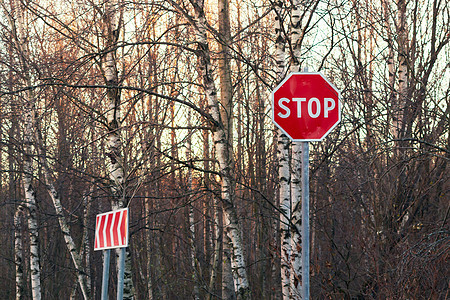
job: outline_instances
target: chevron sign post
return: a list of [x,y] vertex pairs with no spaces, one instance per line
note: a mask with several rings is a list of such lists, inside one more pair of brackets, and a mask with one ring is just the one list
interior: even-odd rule
[[95,245],[94,250],[102,250],[114,248],[128,247],[128,208],[104,213],[97,215],[96,220],[95,241]]
[[102,300],[108,300],[108,291],[109,273],[111,249],[116,248],[121,248],[119,253],[118,264],[118,270],[117,299],[122,300],[123,298],[124,271],[126,248],[128,245],[128,239],[129,233],[128,225],[129,215],[128,208],[118,210],[100,214],[96,216],[95,243],[94,250],[103,250],[103,273],[101,297]]

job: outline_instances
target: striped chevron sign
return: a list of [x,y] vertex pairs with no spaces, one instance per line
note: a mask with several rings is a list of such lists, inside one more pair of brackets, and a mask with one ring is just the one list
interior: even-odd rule
[[128,208],[112,211],[105,213],[100,214],[96,216],[95,243],[94,250],[101,250],[115,248],[128,247]]

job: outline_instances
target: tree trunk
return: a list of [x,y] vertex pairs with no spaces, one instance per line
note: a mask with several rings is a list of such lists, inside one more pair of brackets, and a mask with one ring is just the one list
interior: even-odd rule
[[[236,295],[234,283],[234,278],[232,270],[231,261],[231,251],[230,247],[231,239],[227,236],[225,230],[222,237],[223,241],[222,258],[222,299],[236,300]],[[225,219],[223,222],[225,223]]]
[[[219,44],[219,61],[220,95],[220,102],[221,106],[220,113],[224,133],[226,137],[226,144],[223,146],[227,147],[227,159],[229,164],[234,165],[232,154],[233,129],[233,113],[232,90],[230,64],[229,47],[231,37],[230,36],[229,4],[227,0],[218,0],[219,30],[220,39]],[[236,272],[235,267],[236,264],[231,260],[232,246],[230,247],[232,243],[231,236],[228,236],[228,222],[224,222],[225,234],[223,238],[224,242],[224,262],[227,264],[231,262],[231,270],[226,264],[223,269],[223,280],[225,280],[223,287],[226,295],[226,299],[232,299],[238,295],[238,290],[235,284],[236,291],[232,293],[231,289],[232,285],[229,280],[233,279],[234,282],[239,281],[239,277]],[[233,271],[232,277],[225,272]],[[230,186],[230,190],[234,193],[234,186]],[[227,213],[223,219],[227,221]],[[223,208],[227,207],[224,203]]]
[[397,119],[396,110],[398,109],[396,103],[395,76],[396,76],[394,60],[394,52],[392,34],[390,20],[389,22],[391,12],[389,7],[388,0],[383,0],[382,5],[383,3],[384,23],[385,21],[386,34],[388,46],[388,52],[386,61],[388,74],[388,87],[387,85],[388,104],[390,107],[391,114],[389,115],[388,124],[386,134],[391,133],[393,140],[397,134],[396,129],[395,120]]
[[120,27],[120,23],[117,19],[116,12],[118,4],[116,1],[110,1],[105,4],[106,8],[103,17],[106,29],[105,55],[103,63],[103,68],[105,83],[109,86],[107,89],[107,110],[106,114],[107,122],[107,157],[109,176],[111,183],[111,187],[114,197],[112,205],[113,211],[125,207],[124,170],[122,152],[122,145],[120,137],[120,107],[121,103],[120,96],[120,91],[117,87],[119,82],[118,75],[116,57],[116,51],[114,47],[119,37]]
[[144,206],[146,223],[148,228],[145,234],[147,257],[146,272],[147,270],[147,300],[154,300],[153,292],[152,275],[152,259],[151,254],[152,250],[151,233],[151,224],[150,220],[151,210],[151,205],[149,196],[149,192],[147,189],[145,192],[145,202]]
[[[220,206],[220,202],[218,198],[214,196],[213,212],[212,212],[214,220],[212,223],[212,227],[214,228],[214,246],[212,258],[212,262],[210,280],[209,282],[207,300],[210,300],[214,292],[214,286],[218,272],[220,257],[220,212],[219,210]],[[222,259],[222,265],[225,265],[225,261]],[[225,299],[230,299],[224,297],[222,296]],[[222,274],[226,274],[223,271]],[[223,280],[222,278],[222,282],[224,282]],[[231,274],[231,272],[228,273]]]
[[22,254],[23,248],[22,233],[23,211],[24,207],[21,205],[19,205],[16,210],[14,217],[14,236],[15,240],[14,244],[15,246],[14,250],[15,256],[16,278],[16,300],[20,300],[24,299],[25,294],[24,293],[24,287],[23,256],[23,252]]
[[[291,206],[290,208],[291,212],[290,229],[291,233],[290,250],[291,250],[290,257],[290,299],[301,299],[302,290],[301,273],[302,275],[301,252],[302,247],[301,240],[302,206],[301,197],[301,162],[302,148],[300,142],[292,142],[291,159]],[[300,72],[300,32],[301,28],[300,9],[300,4],[298,0],[294,0],[293,2],[291,14],[291,32],[290,36],[291,44],[291,60],[290,72]]]
[[397,193],[394,204],[394,209],[395,213],[391,218],[396,219],[393,223],[395,227],[396,234],[400,235],[403,228],[409,218],[409,212],[404,208],[410,204],[408,203],[407,188],[405,184],[408,174],[403,171],[406,160],[405,142],[400,140],[405,137],[405,112],[407,103],[408,77],[408,48],[407,44],[408,40],[408,36],[406,20],[406,10],[407,4],[406,0],[398,0],[397,3],[398,8],[397,15],[398,61],[398,97],[393,111],[394,115],[392,127],[394,132],[393,137],[395,145],[395,163],[397,163]]
[[[289,225],[291,208],[290,210],[290,182],[289,151],[289,138],[277,127],[277,134],[278,138],[277,142],[278,176],[279,183],[280,211],[280,224],[281,246],[280,250],[281,268],[281,290],[283,299],[288,299],[290,294],[290,254],[291,250],[290,233],[290,229]],[[276,44],[277,82],[281,82],[285,76],[286,66],[285,43],[285,38],[283,35],[283,11],[282,4],[280,1],[275,7],[275,24]]]
[[301,149],[301,142],[295,142],[292,144],[291,173],[291,194],[292,202],[291,231],[291,270],[290,279],[291,295],[292,299],[301,299],[302,291],[302,283],[301,279],[302,271],[302,264],[301,255],[302,251],[301,236],[302,210],[301,187],[301,168],[302,170],[301,157],[302,154]]
[[289,162],[289,138],[280,130],[278,130],[278,161],[279,165],[278,169],[280,189],[280,223],[281,245],[281,275],[282,293],[283,299],[289,299],[290,295],[290,274],[291,252],[291,234],[290,229],[291,207],[291,195],[290,184],[291,178]]
[[[404,109],[405,111],[408,83],[408,60],[407,39],[408,35],[406,25],[406,8],[407,4],[406,0],[398,0],[397,4],[398,6],[397,26],[398,46],[398,94],[393,111],[394,115],[393,122],[393,138],[397,140],[403,137],[404,123],[403,121],[404,117]],[[398,147],[400,147],[399,142],[396,142]]]
[[[189,227],[188,225],[190,248],[191,264],[192,268],[194,285],[193,298],[196,300],[200,300],[200,293],[199,284],[200,282],[198,274],[198,267],[199,267],[196,255],[196,247],[195,243],[196,239],[195,230],[194,206],[191,200],[190,194],[192,193],[192,168],[188,167],[188,175],[187,181],[188,189],[187,194],[189,195],[187,198],[188,215],[188,219]],[[186,159],[189,164],[193,163],[192,162],[192,130],[190,129],[187,138]],[[190,109],[187,113],[187,120],[188,128],[192,128],[191,127],[191,113]]]
[[[37,218],[37,212],[35,192],[32,186],[33,171],[32,162],[32,136],[34,105],[34,96],[32,90],[28,90],[25,95],[25,102],[23,106],[24,124],[25,122],[24,140],[23,175],[22,179],[26,205],[28,210],[28,227],[30,239],[30,262],[31,274],[32,300],[41,300],[41,294],[40,272],[39,249],[39,242]],[[27,61],[29,52],[27,43],[24,16],[24,11],[18,2],[12,0],[12,13],[16,14],[17,24],[17,28],[13,17],[9,17],[9,21],[13,32],[14,42],[19,56],[22,73],[22,78],[26,86],[31,86],[31,79],[28,72],[29,68]]]
[[59,194],[58,194],[50,177],[50,171],[46,159],[47,155],[43,143],[38,122],[34,117],[33,121],[35,132],[35,142],[40,162],[43,168],[45,183],[48,192],[52,200],[58,219],[61,231],[70,254],[77,274],[78,280],[84,299],[90,299],[90,290],[88,287],[86,274],[82,267],[82,259],[77,250],[77,248],[70,232],[70,229],[64,216],[64,211]]
[[219,22],[219,32],[220,36],[219,47],[219,61],[220,92],[220,101],[222,109],[220,110],[223,126],[227,137],[229,152],[231,153],[233,137],[233,107],[232,94],[233,96],[231,77],[230,61],[229,46],[231,41],[230,31],[229,8],[228,0],[218,0]]
[[91,282],[90,277],[91,271],[91,267],[90,254],[91,248],[89,239],[89,235],[90,221],[89,223],[92,200],[92,196],[94,189],[94,185],[92,184],[87,193],[86,191],[83,197],[84,210],[83,213],[83,231],[82,244],[80,247],[80,251],[79,256],[85,260],[85,269],[84,269],[86,278],[85,285],[86,283],[86,288],[91,296],[92,298]]
[[[32,182],[33,172],[31,156],[32,130],[32,121],[31,96],[30,94],[28,102],[25,105],[25,127],[24,150],[24,166],[23,183],[25,194],[25,199],[28,210],[28,223],[30,239],[30,262],[31,274],[32,296],[33,300],[41,300],[41,294],[40,272],[39,249],[39,242],[37,218],[37,212],[35,192],[32,186]],[[31,92],[27,93],[31,94]]]
[[204,87],[209,108],[209,112],[214,122],[213,136],[217,159],[219,163],[221,178],[221,190],[224,212],[224,225],[226,229],[226,233],[230,238],[231,260],[232,267],[235,280],[235,288],[238,299],[250,299],[250,290],[248,282],[243,250],[242,239],[239,222],[237,217],[236,208],[234,204],[233,163],[227,133],[221,118],[219,103],[217,99],[217,93],[213,79],[210,58],[209,48],[206,36],[206,22],[203,7],[203,1],[193,2],[195,10],[196,21],[194,24],[197,37],[199,61],[200,66],[199,68],[202,73]]
[[[109,1],[105,3],[105,11],[103,15],[103,20],[105,28],[106,38],[104,51],[106,51],[102,65],[105,81],[108,86],[107,91],[107,110],[106,114],[107,120],[107,157],[109,177],[111,182],[111,189],[113,194],[112,209],[116,210],[127,206],[127,197],[126,193],[124,163],[122,152],[122,144],[120,136],[120,128],[121,124],[120,115],[121,96],[118,87],[119,83],[117,67],[116,49],[114,48],[118,41],[122,23],[122,3],[119,1]],[[127,247],[125,259],[124,284],[123,299],[134,299],[134,291],[131,268],[131,258],[130,249]],[[120,249],[116,251],[116,259],[118,260]],[[117,11],[119,11],[119,17],[117,17]]]

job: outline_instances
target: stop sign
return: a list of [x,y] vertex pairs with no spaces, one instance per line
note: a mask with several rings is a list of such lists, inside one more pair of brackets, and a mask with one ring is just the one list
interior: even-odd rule
[[320,73],[290,73],[272,92],[272,120],[292,141],[321,141],[340,121],[340,105],[340,91]]

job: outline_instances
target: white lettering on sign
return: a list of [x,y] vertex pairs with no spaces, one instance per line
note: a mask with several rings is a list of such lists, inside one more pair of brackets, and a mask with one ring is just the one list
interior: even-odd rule
[[290,116],[290,109],[282,103],[284,102],[288,103],[291,101],[287,98],[281,98],[278,103],[280,107],[286,111],[284,114],[280,113],[278,113],[279,117],[284,118],[286,118]]
[[[321,107],[319,99],[315,98],[311,98],[308,102],[308,112],[309,116],[313,118],[317,118],[320,114],[321,110]],[[316,112],[315,115],[312,111],[312,104],[315,103],[316,103]]]
[[[322,108],[321,101],[317,98],[313,97],[308,100],[307,104],[307,110],[309,117],[314,118],[318,118],[322,112]],[[278,115],[281,118],[287,118],[290,116],[291,112],[290,108],[285,105],[291,101],[287,98],[280,98],[278,101],[278,106],[285,112],[279,112]],[[323,107],[324,118],[329,118],[329,112],[336,108],[336,101],[332,98],[324,98],[324,109]],[[307,100],[306,98],[293,98],[292,101],[296,102],[297,108],[297,118],[302,118],[302,102],[306,102]],[[313,106],[315,106],[315,112],[313,112]]]
[[324,101],[324,118],[328,118],[328,115],[329,111],[334,109],[335,107],[335,100],[332,98],[325,98]]
[[297,102],[297,117],[300,118],[301,118],[301,102],[306,102],[306,98],[293,98],[293,101],[296,102]]

